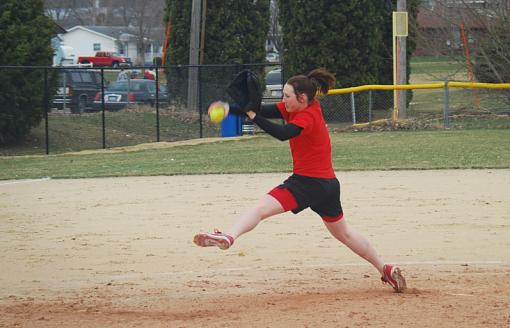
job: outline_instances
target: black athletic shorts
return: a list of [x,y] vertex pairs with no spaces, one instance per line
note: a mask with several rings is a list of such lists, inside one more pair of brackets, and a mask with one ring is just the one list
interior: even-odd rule
[[284,188],[290,191],[295,198],[298,205],[292,212],[296,214],[309,207],[312,210],[322,217],[336,218],[341,216],[343,212],[340,199],[340,184],[337,178],[318,178],[302,176],[297,174],[294,174],[276,188]]

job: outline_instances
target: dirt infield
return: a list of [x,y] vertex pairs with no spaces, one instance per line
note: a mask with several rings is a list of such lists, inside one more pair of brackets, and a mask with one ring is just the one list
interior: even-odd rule
[[265,221],[252,232],[239,239],[231,249],[200,248],[191,243],[194,232],[228,227],[240,212],[254,204],[259,197],[285,178],[287,174],[222,175],[53,180],[0,181],[0,248],[2,255],[0,275],[0,327],[369,327],[510,327],[510,170],[459,170],[441,171],[340,172],[344,210],[351,226],[366,235],[386,260],[402,266],[409,288],[405,294],[396,294],[380,282],[377,272],[329,236],[319,218],[309,209],[299,215],[285,214]]

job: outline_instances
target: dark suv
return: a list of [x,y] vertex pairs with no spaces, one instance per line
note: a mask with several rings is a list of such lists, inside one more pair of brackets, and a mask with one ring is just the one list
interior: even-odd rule
[[[147,105],[154,106],[156,103],[156,81],[148,79],[130,79],[121,81],[114,82],[107,88],[105,88],[104,103],[106,110],[119,110],[132,105]],[[168,92],[166,86],[159,84],[158,99],[160,104],[164,104],[168,102]],[[94,102],[94,110],[101,110],[103,102],[101,98],[101,92],[98,92],[95,97]]]
[[53,99],[53,105],[59,110],[68,109],[73,113],[82,113],[92,109],[94,98],[97,92],[101,90],[101,77],[99,72],[91,70],[75,69],[69,69],[60,71],[57,92]]

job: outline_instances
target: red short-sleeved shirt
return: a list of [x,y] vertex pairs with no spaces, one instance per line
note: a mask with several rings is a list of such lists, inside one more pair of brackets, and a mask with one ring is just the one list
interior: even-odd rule
[[285,110],[285,106],[283,102],[277,103],[277,107],[285,121],[300,127],[303,129],[299,135],[290,139],[289,142],[293,160],[293,173],[309,177],[324,178],[336,178],[332,164],[331,153],[331,143],[327,127],[323,117],[319,101],[315,100],[314,102],[302,111],[289,113]]

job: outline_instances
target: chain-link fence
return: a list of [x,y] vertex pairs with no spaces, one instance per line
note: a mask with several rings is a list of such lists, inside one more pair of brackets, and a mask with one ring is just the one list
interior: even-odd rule
[[[162,141],[170,142],[197,138],[222,136],[222,126],[211,124],[206,114],[208,104],[217,99],[229,100],[224,89],[237,73],[248,68],[258,73],[264,86],[264,102],[274,102],[280,100],[282,95],[282,68],[280,64],[260,65],[218,65],[108,68],[74,67],[0,67],[2,74],[21,75],[36,71],[45,73],[37,75],[46,80],[33,85],[43,89],[46,101],[34,101],[33,106],[39,108],[44,118],[26,138],[13,145],[0,147],[0,155],[56,153],[115,147]],[[320,98],[325,118],[331,129],[353,129],[360,130],[444,128],[510,128],[510,85],[461,84],[450,82],[431,85],[408,86],[413,90],[406,90],[408,105],[398,113],[406,119],[395,119],[393,86],[368,86],[334,90],[331,94]],[[253,126],[241,120],[239,133],[253,133]],[[9,100],[10,94],[2,94]]]
[[[22,154],[56,153],[116,147],[163,141],[170,142],[197,138],[222,136],[221,125],[211,124],[207,116],[207,107],[212,101],[220,99],[229,100],[225,92],[226,85],[240,71],[247,68],[253,70],[263,77],[270,71],[280,67],[280,65],[223,65],[144,67],[104,68],[86,67],[28,67],[0,66],[0,72],[4,75],[19,76],[38,70],[40,78],[46,80],[37,84],[48,101],[40,99],[31,104],[43,118],[40,124],[34,127],[26,138],[10,146],[1,146],[0,151],[1,155]],[[192,70],[197,70],[198,78],[195,83],[190,83],[189,75]],[[14,90],[10,96],[4,89],[6,99],[15,99]],[[238,133],[243,133],[241,125]],[[262,77],[261,81],[265,86],[265,81]],[[22,116],[24,111],[17,111]],[[244,125],[244,120],[238,123]],[[251,134],[253,129],[247,129]]]
[[444,82],[438,83],[411,85],[406,85],[406,89],[399,92],[406,92],[407,104],[406,108],[395,110],[395,100],[399,91],[394,91],[392,86],[367,86],[333,90],[330,95],[323,97],[321,101],[325,118],[330,127],[345,128],[359,130],[416,129],[457,128],[510,128],[510,84],[465,83],[461,82]]
[[324,96],[320,98],[322,108],[324,117],[330,128],[334,127],[341,128],[353,126],[353,124],[366,123],[381,119],[390,119],[392,112],[392,100],[393,94],[389,92],[385,91],[370,90],[368,91],[341,93]]

